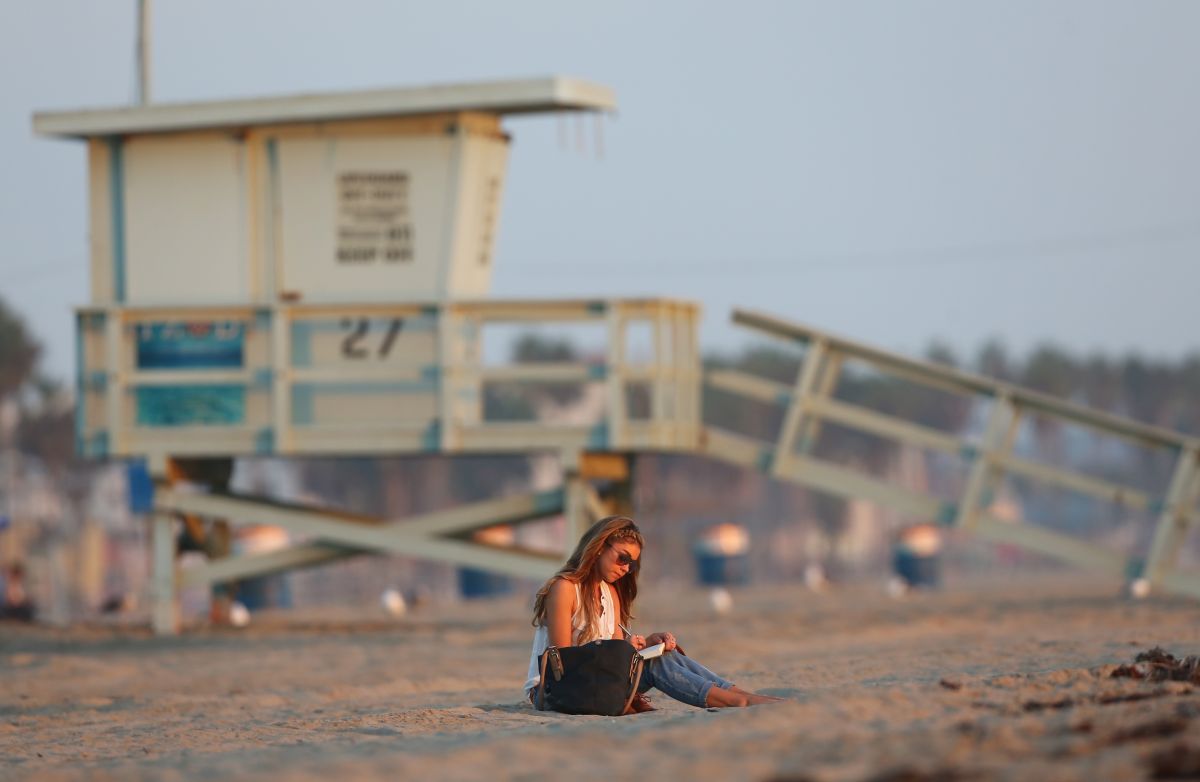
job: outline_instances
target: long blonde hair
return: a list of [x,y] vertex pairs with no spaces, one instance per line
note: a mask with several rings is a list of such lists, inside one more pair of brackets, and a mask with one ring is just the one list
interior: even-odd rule
[[[599,637],[599,604],[594,598],[600,578],[596,571],[596,562],[611,541],[628,541],[644,547],[642,535],[633,520],[627,517],[616,515],[601,519],[584,533],[574,551],[565,564],[537,592],[534,607],[533,626],[545,625],[548,594],[553,584],[560,578],[580,586],[583,619],[582,638],[587,639]],[[631,609],[638,592],[636,568],[631,570],[612,584],[620,600],[620,622],[628,626],[632,616]]]

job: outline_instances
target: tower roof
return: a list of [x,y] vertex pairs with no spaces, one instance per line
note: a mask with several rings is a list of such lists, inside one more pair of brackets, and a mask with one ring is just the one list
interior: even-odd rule
[[165,133],[203,129],[236,128],[267,124],[397,117],[469,111],[509,114],[566,111],[602,111],[616,109],[615,92],[606,86],[566,77],[549,77],[532,79],[449,84],[330,93],[321,93],[214,101],[158,104],[34,113],[33,130],[41,135],[74,138],[131,134]]

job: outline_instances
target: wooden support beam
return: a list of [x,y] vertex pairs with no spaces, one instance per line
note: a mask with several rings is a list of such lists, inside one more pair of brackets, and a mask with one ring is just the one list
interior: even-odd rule
[[961,453],[964,441],[956,435],[919,424],[913,423],[857,405],[834,399],[814,396],[806,406],[810,413],[809,421],[814,422],[823,419],[836,422],[852,428],[893,439],[899,442],[948,453]]
[[288,571],[323,564],[353,555],[371,553],[369,549],[345,547],[326,544],[302,544],[284,549],[256,554],[241,555],[208,561],[202,564],[180,568],[179,583],[182,588],[234,581]]
[[785,384],[759,377],[739,370],[723,369],[713,369],[705,373],[705,382],[712,387],[733,393],[748,396],[759,401],[778,404],[791,401],[792,387]]
[[585,488],[585,503],[588,514],[593,524],[601,519],[613,514],[611,510],[601,498],[594,488],[588,484]]
[[1024,523],[1007,522],[985,514],[980,514],[973,529],[984,538],[997,542],[1015,544],[1064,561],[1120,578],[1125,577],[1126,561],[1121,554],[1051,530]]
[[563,513],[566,523],[566,550],[570,553],[590,525],[587,498],[588,483],[580,471],[580,452],[575,450],[565,450],[561,457],[564,485],[564,506]]
[[550,490],[479,502],[447,510],[428,513],[409,519],[392,522],[387,526],[402,529],[406,534],[447,535],[468,532],[498,524],[515,523],[560,512],[564,506],[564,492],[560,489]]
[[997,476],[994,459],[1003,457],[1011,450],[1019,427],[1019,414],[1008,396],[1001,394],[995,398],[982,438],[981,451],[971,466],[966,483],[959,501],[954,522],[956,527],[973,529],[979,518],[981,503]]
[[186,583],[211,583],[311,564],[363,552],[386,552],[433,559],[525,577],[545,577],[561,559],[561,555],[439,537],[434,535],[458,534],[500,523],[513,523],[562,510],[562,491],[554,491],[478,503],[462,508],[419,516],[407,522],[384,524],[359,515],[214,494],[181,494],[168,489],[159,492],[155,504],[160,513],[187,513],[250,523],[273,524],[298,533],[317,537],[318,542],[271,554],[215,560],[185,573]]
[[1084,475],[1073,471],[1000,453],[984,454],[983,459],[995,467],[1011,473],[1027,477],[1101,499],[1116,505],[1140,510],[1150,507],[1151,498],[1145,493],[1127,486]]
[[152,624],[154,632],[158,635],[175,635],[180,631],[180,624],[177,587],[177,572],[175,560],[175,519],[171,513],[155,513],[151,515],[152,533],[152,601],[153,605]]
[[1190,522],[1192,507],[1196,500],[1195,492],[1200,491],[1200,457],[1197,450],[1189,448],[1180,452],[1169,484],[1162,511],[1159,515],[1145,570],[1145,574],[1152,587],[1163,584],[1165,576],[1173,569]]
[[[845,356],[839,351],[831,351],[815,387],[810,406],[815,413],[823,407],[845,405],[831,398],[840,378]],[[808,453],[812,451],[820,434],[822,423],[818,413],[802,421],[798,435],[800,453]]]
[[763,469],[766,456],[773,451],[774,445],[712,426],[708,426],[703,430],[700,449],[702,453],[749,468]]
[[271,410],[271,417],[274,436],[273,448],[275,453],[282,454],[292,453],[295,445],[292,435],[294,428],[292,424],[292,371],[291,338],[292,322],[288,308],[276,306],[270,312],[270,355],[274,370],[271,380],[272,391]]
[[[409,519],[387,522],[374,517],[340,511],[223,494],[184,494],[166,488],[157,492],[155,500],[156,507],[168,512],[191,513],[210,518],[224,518],[236,523],[275,524],[302,532],[317,532],[303,527],[310,520],[318,525],[329,523],[364,529],[388,530],[402,536],[462,534],[498,524],[513,523],[561,512],[563,507],[563,490],[554,490],[485,501],[447,510],[418,515]],[[346,541],[352,547],[357,546],[351,541]]]
[[774,453],[772,465],[772,474],[782,476],[787,470],[786,464],[792,457],[800,425],[804,418],[809,397],[821,375],[828,351],[828,343],[824,340],[819,338],[810,343],[792,392],[791,401],[785,415]]
[[[674,380],[671,370],[672,343],[668,309],[664,306],[659,306],[652,321],[652,336],[654,344],[654,367],[657,371],[650,385],[650,418],[652,422],[665,422],[674,412],[670,403],[670,388]],[[670,429],[663,429],[668,437],[662,439],[661,445],[669,445]]]
[[860,498],[870,500],[891,508],[916,519],[935,521],[941,516],[944,503],[939,499],[918,493],[829,462],[808,457],[794,456],[785,462],[779,477],[825,492],[848,498]]
[[175,510],[204,516],[246,520],[264,524],[273,524],[302,535],[310,535],[337,546],[447,561],[452,564],[470,566],[518,576],[543,577],[560,559],[560,554],[545,554],[486,546],[472,542],[443,539],[403,531],[403,524],[390,524],[373,527],[363,524],[348,523],[342,518],[322,512],[260,507],[246,501],[212,494],[183,494],[164,492],[156,504],[165,510]]
[[608,404],[607,427],[607,442],[602,445],[606,447],[620,447],[624,446],[625,426],[627,420],[626,401],[625,354],[626,321],[619,307],[611,307],[608,314],[607,325],[608,348],[606,377]]

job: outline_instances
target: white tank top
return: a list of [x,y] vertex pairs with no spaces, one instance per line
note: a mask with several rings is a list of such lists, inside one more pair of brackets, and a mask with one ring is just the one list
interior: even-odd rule
[[[617,621],[615,607],[610,593],[611,587],[602,581],[602,587],[600,591],[601,614],[599,618],[599,634],[592,637],[584,637],[582,598],[579,584],[575,583],[576,595],[576,609],[572,617],[572,645],[581,645],[597,639],[612,639],[615,635]],[[538,686],[540,679],[539,657],[549,646],[548,628],[544,625],[536,626],[527,678],[524,689],[527,693]]]

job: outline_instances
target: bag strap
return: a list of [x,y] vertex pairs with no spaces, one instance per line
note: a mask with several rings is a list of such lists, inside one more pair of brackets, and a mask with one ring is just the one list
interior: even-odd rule
[[622,710],[621,714],[625,714],[629,713],[631,705],[638,692],[638,688],[643,671],[644,661],[639,654],[634,654],[633,671],[631,677],[631,687],[629,695]]
[[549,657],[549,649],[541,656],[539,684],[536,693],[535,708],[538,710],[545,710],[545,699],[544,695],[546,683],[546,670]]

